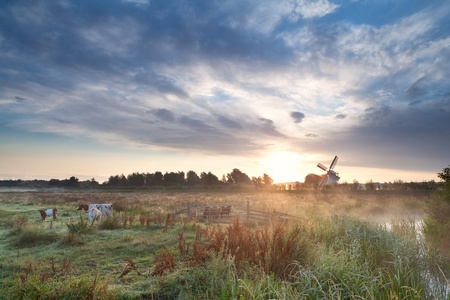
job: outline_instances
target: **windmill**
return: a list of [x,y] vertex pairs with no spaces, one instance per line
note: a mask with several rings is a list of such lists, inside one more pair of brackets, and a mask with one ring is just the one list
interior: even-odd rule
[[324,176],[319,185],[319,189],[324,185],[337,184],[337,183],[340,178],[337,172],[332,169],[336,166],[338,160],[338,156],[335,156],[329,168],[327,169],[323,164],[319,163],[318,162],[318,167],[326,172],[327,172]]

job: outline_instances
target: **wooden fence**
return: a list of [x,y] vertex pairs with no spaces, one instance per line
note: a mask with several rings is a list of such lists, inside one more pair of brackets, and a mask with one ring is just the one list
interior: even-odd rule
[[[173,215],[187,214],[187,220],[200,220],[218,222],[232,222],[237,219],[240,221],[254,221],[269,222],[274,219],[283,220],[305,220],[303,218],[275,211],[269,212],[255,209],[250,206],[249,201],[245,204],[241,203],[223,203],[219,204],[215,203],[208,203],[204,204],[194,203],[188,203],[187,208],[176,212],[170,215]],[[228,206],[231,208],[228,214],[217,213],[220,210]],[[210,212],[214,211],[214,213]]]

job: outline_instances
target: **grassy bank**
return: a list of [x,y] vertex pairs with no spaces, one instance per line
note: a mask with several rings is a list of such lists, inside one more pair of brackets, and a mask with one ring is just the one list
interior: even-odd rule
[[[314,191],[304,192],[159,192],[131,193],[0,193],[0,258],[1,298],[8,299],[32,298],[101,299],[312,299],[448,299],[446,278],[450,272],[448,261],[423,238],[411,217],[423,218],[429,194],[398,192],[377,192],[331,193]],[[269,225],[255,222],[220,225],[167,218],[167,213],[184,208],[187,203],[234,203],[247,201],[259,209],[281,211],[303,217],[304,221],[297,223],[273,222]],[[115,203],[115,218],[92,224],[86,222],[87,217],[76,211],[77,203]],[[42,221],[37,209],[58,207],[58,219]],[[386,218],[397,219],[388,228],[383,224]],[[140,220],[140,216],[150,216],[146,219]],[[370,220],[359,218],[364,215]]]

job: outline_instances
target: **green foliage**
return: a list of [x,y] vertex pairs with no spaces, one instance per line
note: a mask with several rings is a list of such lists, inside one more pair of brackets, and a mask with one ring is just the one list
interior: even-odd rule
[[93,223],[89,223],[83,219],[81,212],[80,214],[80,218],[79,222],[73,224],[69,223],[66,224],[67,228],[68,228],[69,234],[76,235],[85,235],[93,232],[93,227],[92,229]]
[[450,183],[450,166],[445,168],[444,168],[442,172],[438,173],[438,177],[444,181],[444,182],[449,183]]
[[49,276],[32,273],[27,273],[19,276],[13,283],[3,285],[0,291],[0,298],[13,300],[22,299],[114,299],[118,296],[107,289],[107,285],[103,280],[99,279],[97,275],[89,274],[85,276]]
[[343,252],[351,253],[351,259],[362,264],[368,264],[368,267],[373,271],[380,269],[386,270],[388,272],[392,271],[394,267],[392,263],[400,257],[409,257],[411,262],[418,261],[414,259],[419,256],[419,246],[412,241],[402,238],[393,232],[388,230],[381,225],[376,224],[366,221],[355,219],[347,215],[334,215],[327,219],[318,219],[313,222],[312,234],[319,243],[324,245],[330,251],[338,253]]
[[22,219],[19,221],[14,223],[13,227],[10,233],[13,237],[12,241],[15,246],[22,247],[33,247],[31,246],[50,244],[58,240],[58,236],[56,232],[47,230],[43,227],[39,225],[28,225],[28,223],[22,223],[26,219]]
[[119,229],[123,227],[121,223],[120,218],[115,216],[110,217],[102,218],[102,219],[100,223],[99,228],[105,230],[112,230]]

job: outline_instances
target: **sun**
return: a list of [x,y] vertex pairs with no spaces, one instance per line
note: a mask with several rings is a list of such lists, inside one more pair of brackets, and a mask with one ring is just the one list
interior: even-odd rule
[[301,155],[292,152],[284,151],[274,152],[268,157],[262,160],[262,163],[264,171],[267,174],[274,180],[274,183],[293,182],[297,181],[301,181]]

